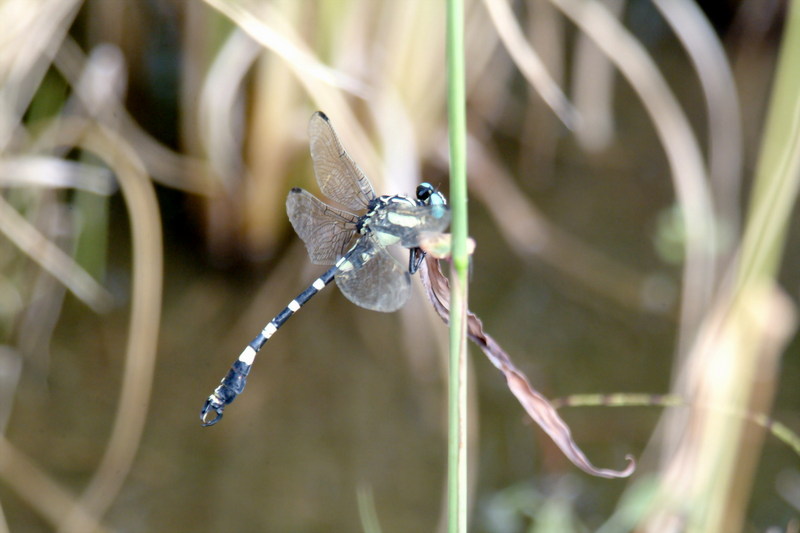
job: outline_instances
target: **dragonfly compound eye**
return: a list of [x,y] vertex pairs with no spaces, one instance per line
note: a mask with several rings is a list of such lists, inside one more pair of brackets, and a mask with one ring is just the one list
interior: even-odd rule
[[416,197],[420,202],[425,203],[433,195],[435,190],[432,185],[426,182],[423,182],[417,186],[416,191]]

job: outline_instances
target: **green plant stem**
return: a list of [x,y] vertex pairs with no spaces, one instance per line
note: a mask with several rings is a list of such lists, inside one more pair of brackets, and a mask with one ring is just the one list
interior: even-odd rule
[[467,533],[467,401],[466,326],[468,257],[467,248],[466,122],[463,30],[463,0],[447,0],[447,60],[450,157],[450,187],[452,247],[450,327],[449,388],[448,513],[448,532],[453,533]]
[[789,5],[773,91],[759,158],[755,174],[755,180],[742,247],[742,264],[737,282],[739,288],[755,279],[774,278],[779,267],[792,212],[796,202],[800,181],[798,174],[798,139],[800,135],[800,73],[796,66],[800,63],[800,1],[793,0]]

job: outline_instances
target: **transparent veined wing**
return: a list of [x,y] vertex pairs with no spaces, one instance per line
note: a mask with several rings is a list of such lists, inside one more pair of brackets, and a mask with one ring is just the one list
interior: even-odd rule
[[312,115],[309,124],[310,150],[314,166],[315,173],[321,192],[335,202],[349,209],[357,211],[366,209],[370,201],[375,198],[375,192],[365,175],[344,149],[331,125],[327,116],[323,113],[318,111]]
[[415,206],[405,203],[395,202],[378,211],[374,216],[370,218],[369,226],[373,231],[377,231],[398,237],[401,241],[402,246],[409,248],[419,246],[421,237],[427,234],[444,232],[450,223],[450,213],[447,207],[443,205],[431,205]]
[[351,252],[348,252],[348,259],[352,264],[352,269],[336,274],[335,279],[337,285],[346,298],[355,304],[367,309],[384,312],[392,312],[402,307],[410,296],[410,276],[407,270],[369,235],[361,238]]
[[346,211],[334,208],[324,203],[305,190],[298,188],[292,188],[287,197],[286,206],[289,219],[295,231],[305,243],[311,262],[315,264],[333,264],[343,256],[348,251],[356,231],[357,216]]

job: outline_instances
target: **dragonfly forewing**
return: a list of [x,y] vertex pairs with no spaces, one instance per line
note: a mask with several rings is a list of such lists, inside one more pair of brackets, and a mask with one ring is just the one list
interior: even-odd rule
[[325,114],[317,111],[311,118],[309,125],[310,149],[316,177],[321,191],[327,197],[344,207],[357,211],[366,209],[370,201],[375,198],[375,193],[367,178],[358,166],[350,157],[343,147]]

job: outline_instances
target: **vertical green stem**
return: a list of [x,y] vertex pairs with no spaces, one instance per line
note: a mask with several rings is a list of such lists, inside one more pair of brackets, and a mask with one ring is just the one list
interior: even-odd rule
[[467,533],[467,404],[466,339],[467,279],[469,260],[467,250],[466,126],[463,27],[463,0],[447,0],[447,58],[450,159],[450,187],[452,246],[450,329],[448,486],[449,533]]

